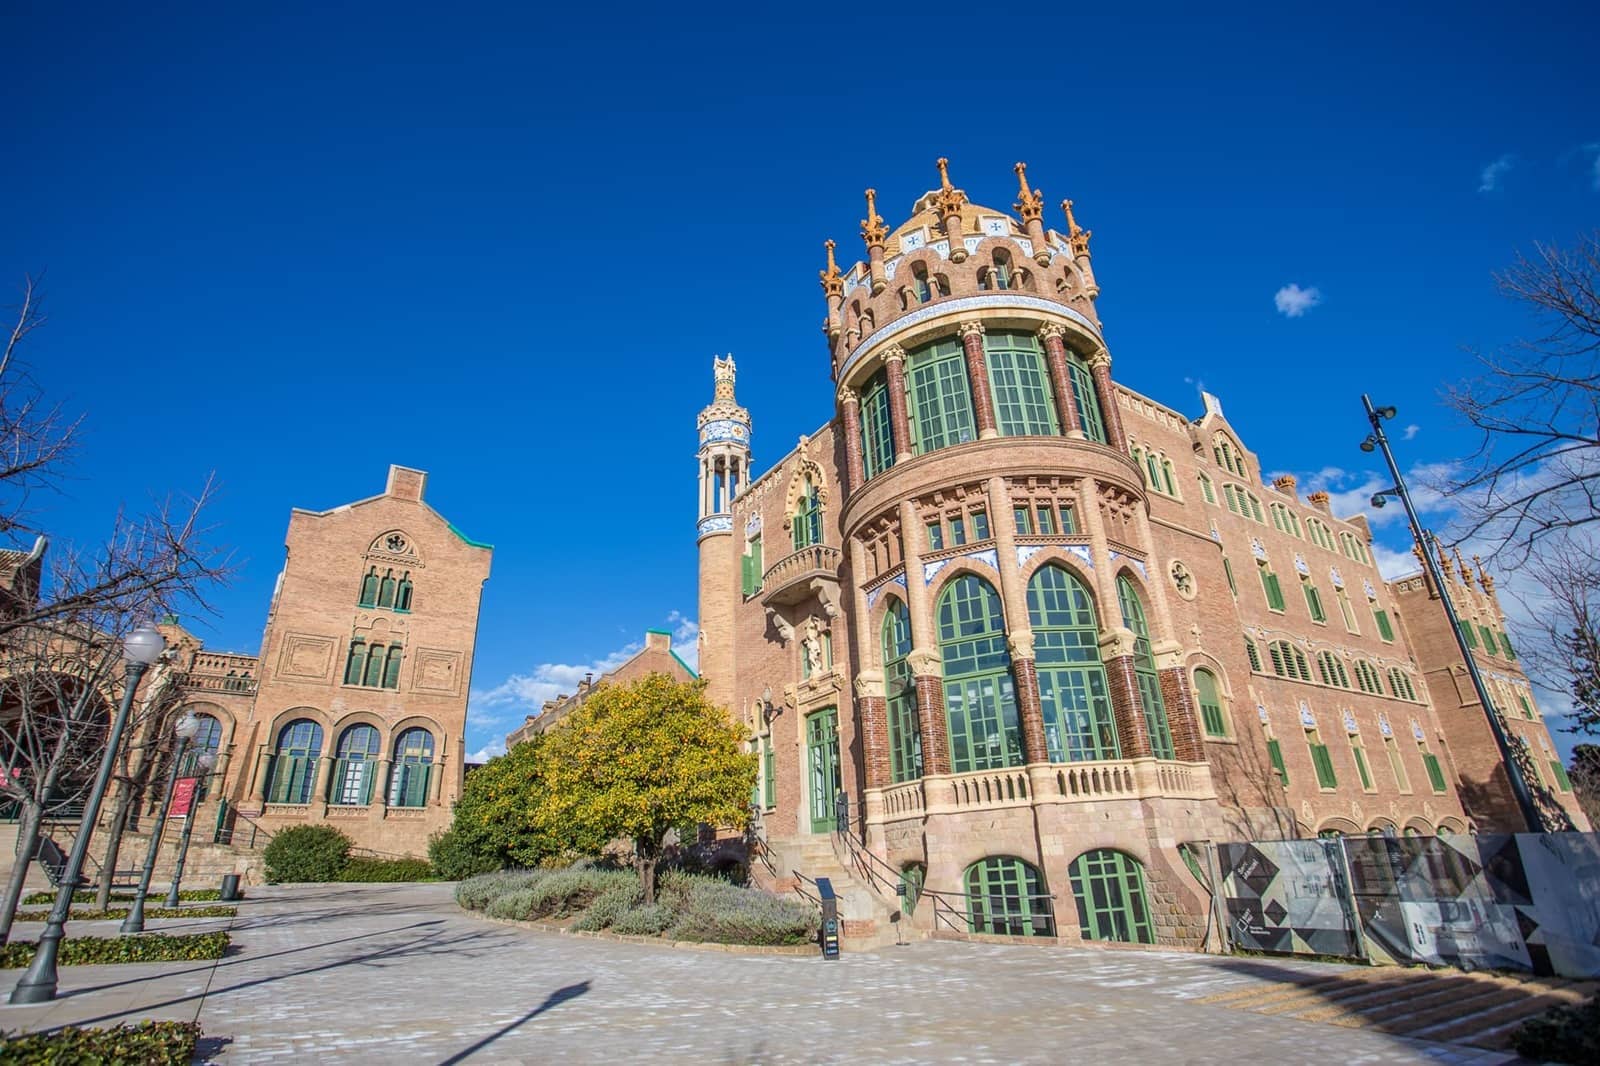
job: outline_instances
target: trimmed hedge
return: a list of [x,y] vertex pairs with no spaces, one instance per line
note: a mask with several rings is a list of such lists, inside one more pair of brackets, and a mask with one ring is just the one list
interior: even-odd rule
[[1523,1058],[1549,1062],[1581,1064],[1600,1062],[1600,994],[1581,1004],[1556,1007],[1524,1023],[1512,1033],[1511,1044]]
[[[237,908],[230,906],[211,906],[182,908],[146,907],[145,918],[210,918],[233,917],[237,916]],[[74,909],[69,912],[69,919],[82,921],[119,919],[126,918],[130,912],[130,907],[115,907],[100,911],[89,909]],[[49,916],[49,911],[39,910],[35,911],[17,911],[14,920],[18,922],[45,922]]]
[[122,1023],[110,1029],[67,1026],[53,1032],[24,1035],[0,1032],[0,1063],[22,1066],[63,1066],[67,1064],[109,1064],[136,1063],[148,1066],[186,1066],[194,1057],[202,1031],[198,1022],[148,1021],[130,1025]]
[[[221,899],[220,889],[191,889],[179,891],[180,900],[188,902],[217,901]],[[56,897],[55,891],[42,891],[28,894],[20,901],[24,905],[52,904]],[[87,891],[81,890],[74,893],[73,903],[93,903],[97,894],[92,890]],[[112,902],[132,902],[136,895],[131,892],[113,892],[109,897]],[[166,890],[151,889],[146,894],[146,899],[166,896]],[[244,893],[241,888],[238,894],[243,899]]]
[[334,827],[322,825],[301,825],[282,830],[268,843],[263,853],[266,866],[266,879],[269,883],[292,882],[326,883],[337,880],[349,861],[349,852],[353,842],[349,837]]
[[356,857],[350,859],[336,880],[343,882],[371,883],[436,881],[440,879],[429,861],[415,858],[387,859]]
[[[70,937],[61,941],[58,962],[62,965],[85,965],[119,963],[208,960],[222,958],[231,940],[225,930],[198,934],[175,934],[154,933],[120,937]],[[31,963],[37,945],[32,942],[12,942],[0,947],[0,969],[22,967]]]
[[429,860],[440,877],[445,880],[458,881],[501,869],[503,864],[499,855],[485,853],[460,829],[453,827],[449,830],[433,835],[430,839],[428,849]]

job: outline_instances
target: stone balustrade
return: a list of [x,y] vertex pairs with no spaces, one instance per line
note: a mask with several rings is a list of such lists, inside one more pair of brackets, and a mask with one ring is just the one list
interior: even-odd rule
[[778,560],[764,571],[762,579],[762,599],[767,604],[782,604],[795,602],[812,594],[814,581],[821,580],[836,588],[838,571],[842,563],[841,548],[816,543],[797,550]]
[[998,810],[1050,804],[1149,799],[1206,799],[1215,797],[1208,764],[1145,759],[1041,764],[926,777],[919,781],[904,782],[869,794],[869,819],[885,823],[922,819],[926,814],[961,813],[978,810]]

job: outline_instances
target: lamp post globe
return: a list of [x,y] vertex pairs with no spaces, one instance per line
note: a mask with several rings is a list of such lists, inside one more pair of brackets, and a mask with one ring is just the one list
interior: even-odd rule
[[143,622],[124,639],[124,657],[130,667],[137,664],[147,667],[157,661],[165,648],[165,639],[149,622]]

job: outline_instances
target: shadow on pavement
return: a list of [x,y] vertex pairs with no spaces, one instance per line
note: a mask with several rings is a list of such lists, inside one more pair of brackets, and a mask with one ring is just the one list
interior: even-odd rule
[[586,980],[556,990],[537,1006],[521,1017],[452,1056],[441,1061],[439,1066],[452,1066],[463,1061],[469,1056],[485,1048],[533,1018],[558,1005],[586,994],[590,990],[591,982]]

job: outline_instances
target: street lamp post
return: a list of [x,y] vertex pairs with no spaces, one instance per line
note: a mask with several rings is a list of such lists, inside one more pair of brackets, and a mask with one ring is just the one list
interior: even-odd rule
[[137,688],[150,665],[157,661],[165,647],[163,636],[149,623],[143,623],[124,640],[126,679],[123,697],[107,737],[105,749],[93,788],[85,807],[68,861],[62,875],[56,899],[38,943],[33,960],[11,993],[9,1003],[24,1004],[49,1001],[55,997],[58,983],[57,964],[59,946],[87,853],[89,840],[114,767]]
[[[180,884],[195,820],[195,800],[191,798],[190,805],[185,817],[185,822],[170,888],[166,902],[166,907],[175,908],[180,905]],[[203,753],[196,759],[196,767],[202,778],[208,775],[215,758],[214,754],[208,751]]]
[[1375,493],[1370,502],[1375,507],[1382,508],[1385,497],[1397,497],[1405,510],[1412,534],[1428,574],[1438,592],[1451,630],[1465,664],[1470,681],[1479,699],[1506,770],[1511,789],[1530,832],[1556,831],[1564,827],[1547,824],[1532,793],[1464,635],[1443,577],[1430,546],[1431,534],[1424,530],[1383,428],[1383,421],[1395,417],[1395,407],[1374,408],[1369,396],[1363,393],[1362,402],[1373,431],[1361,445],[1363,452],[1381,451],[1394,481],[1393,488]]
[[188,743],[198,731],[199,721],[191,712],[178,719],[173,728],[177,741],[167,785],[152,830],[150,843],[138,886],[129,913],[120,926],[121,934],[137,933],[144,930],[145,897],[148,891],[180,768]]

